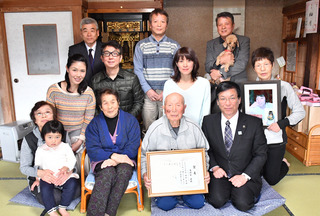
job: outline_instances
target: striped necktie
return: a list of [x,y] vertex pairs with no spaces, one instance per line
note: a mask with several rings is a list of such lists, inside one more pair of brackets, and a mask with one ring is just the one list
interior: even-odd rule
[[227,152],[228,156],[229,155],[231,147],[233,143],[232,133],[229,120],[226,121],[225,134],[225,144]]

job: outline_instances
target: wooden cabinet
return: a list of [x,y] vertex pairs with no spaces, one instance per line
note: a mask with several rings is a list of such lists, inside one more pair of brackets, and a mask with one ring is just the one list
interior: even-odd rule
[[293,155],[304,164],[307,166],[318,165],[320,165],[320,135],[313,135],[315,131],[320,129],[320,125],[315,125],[310,131],[308,135],[304,133],[295,131],[295,130],[289,127],[286,128],[287,136],[288,136],[288,140],[286,148],[288,152],[289,152]]

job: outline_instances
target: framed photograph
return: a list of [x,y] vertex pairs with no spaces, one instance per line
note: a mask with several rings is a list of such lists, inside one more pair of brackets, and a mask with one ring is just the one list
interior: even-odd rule
[[204,181],[204,177],[206,173],[205,149],[191,149],[189,150],[158,151],[146,153],[147,159],[147,172],[148,178],[152,180],[151,188],[148,192],[149,197],[173,196],[176,195],[187,195],[191,194],[208,193],[208,189],[207,185]]
[[287,42],[286,45],[286,59],[287,63],[286,64],[286,69],[284,69],[288,72],[295,72],[297,71],[297,67],[298,55],[298,41],[294,41],[296,42]]
[[265,81],[245,82],[243,85],[243,95],[242,100],[243,112],[250,115],[255,116],[262,119],[263,126],[266,127],[273,123],[278,121],[281,117],[281,92],[280,80],[273,80],[271,81]]

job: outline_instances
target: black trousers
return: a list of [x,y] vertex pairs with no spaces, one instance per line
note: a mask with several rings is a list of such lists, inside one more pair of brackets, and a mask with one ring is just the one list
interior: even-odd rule
[[133,167],[126,163],[122,163],[115,166],[107,167],[98,171],[95,175],[95,185],[93,189],[92,194],[89,201],[87,213],[88,216],[104,216],[105,213],[111,216],[115,216],[122,197],[125,192],[133,173]]
[[[62,191],[60,188],[56,187],[55,187],[53,192],[55,201],[58,205],[61,201],[61,197]],[[44,205],[42,198],[41,191],[37,189],[39,188],[37,187],[35,187],[33,191],[30,191],[36,198],[40,204]],[[78,178],[77,183],[77,187],[75,191],[74,198],[72,199],[75,199],[79,197],[81,193],[80,188],[81,188],[80,184],[80,180]]]
[[241,187],[238,188],[233,186],[229,179],[224,177],[219,179],[215,178],[212,172],[210,172],[210,177],[211,179],[209,185],[209,193],[207,196],[207,200],[212,206],[216,208],[220,208],[225,205],[225,203],[230,199],[232,203],[239,211],[246,211],[250,209],[254,206],[256,200],[260,193],[262,185],[261,179],[258,181],[251,180]]
[[289,167],[287,165],[283,160],[286,148],[286,143],[281,143],[279,144],[270,144],[268,145],[267,158],[263,171],[263,175],[265,179],[270,185],[274,185],[278,183],[287,173],[289,171]]

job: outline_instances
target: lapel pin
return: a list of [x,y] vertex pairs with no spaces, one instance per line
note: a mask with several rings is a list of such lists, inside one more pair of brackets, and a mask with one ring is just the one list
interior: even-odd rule
[[242,135],[242,131],[238,131],[238,134],[239,136]]
[[244,126],[243,124],[243,128],[246,128],[245,124]]

